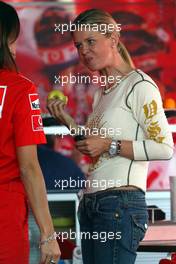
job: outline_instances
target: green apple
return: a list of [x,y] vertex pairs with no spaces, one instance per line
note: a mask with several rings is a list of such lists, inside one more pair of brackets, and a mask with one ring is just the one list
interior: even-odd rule
[[57,90],[52,90],[48,95],[48,100],[53,99],[58,99],[62,101],[63,101],[66,105],[68,101],[68,97],[64,95],[61,91]]

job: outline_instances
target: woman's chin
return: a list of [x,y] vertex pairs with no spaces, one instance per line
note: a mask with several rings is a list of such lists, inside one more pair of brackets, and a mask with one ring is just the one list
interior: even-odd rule
[[89,70],[92,71],[99,71],[101,69],[95,65],[86,65]]

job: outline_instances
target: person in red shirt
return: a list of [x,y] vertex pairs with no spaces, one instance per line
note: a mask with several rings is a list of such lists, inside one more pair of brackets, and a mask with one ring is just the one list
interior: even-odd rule
[[41,232],[41,240],[40,242],[41,256],[40,264],[58,263],[60,255],[60,250],[56,239],[57,235],[54,230],[48,206],[45,184],[41,170],[38,162],[36,146],[38,144],[45,143],[45,139],[40,112],[39,100],[35,85],[29,80],[19,73],[15,62],[16,44],[16,40],[19,34],[20,26],[18,15],[13,7],[1,1],[0,2],[0,264],[8,263],[15,264],[29,264],[29,258],[28,221],[28,200],[33,211],[37,223]]

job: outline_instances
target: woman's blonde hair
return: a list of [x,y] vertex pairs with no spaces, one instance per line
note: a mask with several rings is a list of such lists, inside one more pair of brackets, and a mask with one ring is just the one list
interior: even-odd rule
[[[77,16],[73,22],[75,28],[80,28],[81,25],[90,25],[90,27],[93,27],[95,25],[99,26],[100,31],[101,33],[101,29],[100,25],[114,25],[114,28],[118,28],[118,25],[111,15],[103,10],[99,9],[90,9],[81,13]],[[117,49],[123,60],[129,65],[133,67],[134,67],[134,65],[131,57],[129,53],[123,43],[119,40],[118,42]],[[112,33],[112,31],[107,31],[105,34],[105,36],[109,37]],[[120,37],[120,32],[118,31],[116,31],[119,37]]]

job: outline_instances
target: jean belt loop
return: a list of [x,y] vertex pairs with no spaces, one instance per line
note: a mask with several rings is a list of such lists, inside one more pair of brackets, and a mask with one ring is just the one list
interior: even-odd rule
[[97,197],[96,193],[93,197],[93,209],[95,209],[97,202]]
[[127,208],[128,207],[128,203],[129,199],[128,200],[129,196],[128,198],[129,193],[128,190],[126,191],[122,191],[121,193],[123,202],[125,207]]

